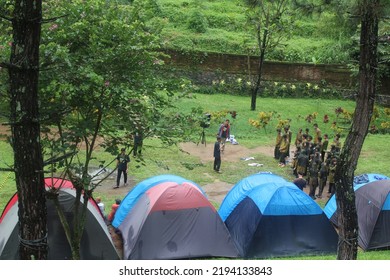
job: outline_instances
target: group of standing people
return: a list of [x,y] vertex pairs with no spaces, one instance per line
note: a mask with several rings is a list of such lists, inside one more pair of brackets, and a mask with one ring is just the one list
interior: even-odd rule
[[[294,143],[296,148],[294,152],[291,162],[293,173],[297,178],[293,181],[302,191],[306,186],[310,186],[309,195],[312,199],[322,198],[324,187],[328,184],[329,186],[328,191],[329,195],[334,193],[335,189],[334,184],[334,176],[338,157],[341,149],[340,134],[336,135],[332,143],[329,146],[329,137],[326,133],[323,136],[318,124],[313,124],[314,133],[311,136],[309,128],[299,130]],[[289,126],[285,126],[283,132],[281,129],[277,129],[276,141],[274,153],[274,157],[279,161],[279,166],[283,167],[286,166],[286,161],[290,161],[290,150],[292,134]]]

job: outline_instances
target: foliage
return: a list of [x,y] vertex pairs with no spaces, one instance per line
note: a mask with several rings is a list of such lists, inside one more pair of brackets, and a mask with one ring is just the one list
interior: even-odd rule
[[[157,75],[163,63],[164,54],[155,50],[161,47],[157,26],[149,21],[153,14],[148,12],[153,1],[133,1],[131,5],[101,0],[75,1],[59,4],[55,2],[45,3],[44,8],[45,17],[54,19],[43,26],[42,32],[40,85],[41,119],[46,167],[47,171],[60,176],[66,176],[72,181],[77,193],[72,226],[64,220],[63,225],[72,249],[73,258],[79,259],[79,245],[85,222],[85,213],[87,201],[98,184],[89,173],[89,169],[98,148],[116,156],[120,146],[131,147],[133,133],[140,130],[145,137],[159,137],[163,143],[171,145],[190,134],[193,123],[188,121],[191,116],[173,114],[173,100],[187,96],[185,89],[179,94],[173,94],[172,90],[178,87],[161,79]],[[103,167],[112,163],[102,159],[95,159]],[[2,34],[2,41],[9,41],[9,34]],[[78,201],[84,197],[84,206],[80,209]]]
[[315,121],[318,114],[318,112],[314,112],[309,114],[305,117],[305,121],[310,124],[314,121]]
[[200,11],[196,10],[191,13],[189,18],[187,22],[188,28],[188,29],[193,31],[197,33],[204,33],[207,31],[208,25],[207,19],[204,16]]
[[[145,5],[150,5],[150,1],[134,1],[132,5],[109,4],[105,1],[81,1],[66,5],[46,7],[51,14],[69,14],[47,27],[42,46],[42,60],[44,65],[55,65],[56,71],[43,72],[42,83],[42,109],[47,115],[47,130],[55,134],[62,132],[61,139],[54,135],[50,135],[51,151],[55,153],[73,151],[79,149],[82,142],[92,152],[98,145],[114,155],[118,153],[119,146],[132,147],[132,134],[136,131],[142,131],[145,137],[157,136],[168,144],[173,144],[176,137],[184,137],[188,131],[187,116],[172,113],[174,99],[186,96],[185,89],[178,95],[171,94],[173,89],[178,89],[177,85],[160,80],[157,74],[162,66],[164,54],[154,50],[160,47],[159,34],[150,32],[150,27],[144,23],[148,15],[145,11]],[[56,139],[57,151],[54,150],[52,138]],[[51,129],[51,125],[62,126],[55,130]],[[87,166],[83,167],[83,172],[87,172]]]
[[[248,69],[249,77],[252,81],[251,92],[251,110],[256,110],[256,101],[263,79],[263,66],[265,61],[268,56],[268,51],[281,45],[282,43],[290,33],[289,28],[294,20],[294,16],[292,11],[288,9],[288,0],[262,1],[264,0],[244,0],[244,2],[248,7],[246,13],[248,25],[248,29],[253,38],[256,43],[256,47],[253,52],[258,56],[258,60],[255,74],[252,73],[251,69]],[[249,48],[248,50],[248,55],[252,54]]]
[[[300,98],[323,99],[348,99],[352,96],[353,90],[342,89],[329,85],[324,81],[318,84],[295,82],[283,82],[263,81],[263,85],[259,94],[261,97],[282,98]],[[238,76],[221,75],[220,79],[213,79],[210,85],[198,86],[199,85],[193,86],[192,90],[195,92],[211,94],[226,93],[226,94],[248,96],[250,93],[252,82],[246,75]]]
[[274,112],[260,112],[257,119],[249,119],[249,124],[257,128],[264,128],[265,132],[267,132],[266,127],[267,129],[267,126],[270,122],[274,114]]
[[[168,19],[162,31],[165,39],[165,47],[179,49],[242,54],[247,54],[248,50],[256,50],[256,42],[248,37],[248,33],[245,28],[246,22],[245,12],[246,8],[242,0],[233,1],[229,0],[202,1],[188,0],[184,1],[158,0],[158,4],[161,9],[161,18]],[[356,52],[352,47],[351,37],[356,33],[358,24],[355,18],[350,16],[349,7],[341,6],[332,9],[329,5],[322,7],[321,13],[317,12],[306,13],[289,3],[288,10],[298,13],[297,19],[289,25],[292,36],[286,39],[280,47],[272,48],[268,54],[268,59],[281,61],[327,63],[348,63]],[[199,9],[201,6],[202,13],[208,23],[208,28],[206,33],[188,32],[187,26],[182,24],[187,21],[194,9]]]

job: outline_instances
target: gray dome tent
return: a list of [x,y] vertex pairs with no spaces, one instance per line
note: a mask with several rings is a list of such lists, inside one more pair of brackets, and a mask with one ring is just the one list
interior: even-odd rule
[[[367,174],[355,177],[354,188],[356,198],[355,201],[358,220],[358,226],[359,230],[358,237],[358,245],[365,251],[377,249],[386,249],[390,248],[390,179],[386,176],[378,174]],[[332,197],[325,206],[324,211],[332,223],[338,228],[338,218],[339,212],[337,208],[335,196]],[[362,181],[361,178],[367,178],[367,181]],[[355,180],[360,178],[360,181]]]
[[[88,205],[85,228],[82,238],[80,251],[81,259],[86,260],[116,260],[120,259],[112,241],[103,217],[95,201],[90,199]],[[0,259],[4,259],[13,260],[18,259],[18,252],[19,240],[18,235],[19,231],[18,214],[18,198],[16,193],[10,200],[6,206],[0,218]],[[71,250],[58,216],[53,201],[47,200],[46,204],[47,206],[48,246],[49,244],[48,259],[53,260],[58,260],[71,259]],[[54,179],[56,184],[65,182],[59,192],[59,201],[64,210],[68,221],[71,221],[73,215],[72,210],[76,192],[71,187],[70,181],[59,179]],[[46,185],[51,184],[52,178],[45,179]]]

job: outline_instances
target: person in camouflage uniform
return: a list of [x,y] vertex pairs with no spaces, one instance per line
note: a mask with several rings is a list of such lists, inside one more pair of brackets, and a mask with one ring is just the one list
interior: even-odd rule
[[317,195],[315,196],[318,197],[320,200],[322,197],[323,190],[327,182],[328,172],[328,167],[326,163],[327,162],[322,162],[321,165],[319,172],[319,191]]
[[327,180],[329,185],[328,192],[329,196],[335,192],[335,183],[334,176],[336,171],[337,159],[335,158],[333,158],[330,163],[329,166],[329,171]]
[[320,166],[321,164],[320,155],[321,154],[317,153],[315,154],[314,154],[309,164],[309,184],[310,188],[309,195],[311,198],[315,200],[316,198],[315,193],[317,188],[319,184],[319,179],[318,181],[319,175]]

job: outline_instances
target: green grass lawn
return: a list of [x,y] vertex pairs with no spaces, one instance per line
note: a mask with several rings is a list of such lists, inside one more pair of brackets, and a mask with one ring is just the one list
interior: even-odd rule
[[[230,118],[232,125],[232,132],[238,140],[240,145],[250,148],[258,146],[272,146],[274,142],[276,125],[280,119],[291,119],[291,128],[294,133],[293,138],[299,128],[308,128],[313,132],[313,123],[317,122],[323,133],[328,133],[332,140],[334,133],[330,124],[337,119],[335,108],[341,107],[353,112],[354,102],[345,100],[297,99],[285,99],[259,98],[257,102],[258,111],[250,111],[250,97],[245,97],[220,94],[210,95],[196,94],[194,99],[182,100],[177,105],[177,110],[188,111],[193,107],[203,106],[205,112],[236,111],[238,116],[234,120],[229,114],[218,119],[213,119],[210,127],[206,129],[206,139],[213,139],[223,118]],[[133,160],[130,165],[129,173],[139,182],[154,175],[169,173],[182,176],[197,183],[201,186],[210,183],[210,179],[203,175],[210,171],[210,166],[202,164],[199,158],[183,153],[177,146],[165,147],[156,139],[146,139],[144,144],[145,148],[143,154],[145,162],[137,162]],[[369,134],[366,139],[355,175],[366,173],[378,173],[390,176],[390,151],[387,147],[390,142],[390,135]],[[16,189],[13,174],[8,172],[0,172],[0,212],[4,207]],[[227,165],[224,169],[223,180],[233,185],[243,178],[253,173],[253,169],[249,168],[245,165]],[[265,130],[255,128],[249,124],[249,119],[256,119],[260,111],[268,112],[273,110],[274,116]],[[279,169],[273,158],[261,155],[263,163],[270,167],[270,171],[286,178],[292,179],[291,169]],[[6,167],[12,164],[13,160],[10,145],[0,140],[0,167]],[[359,259],[390,259],[390,251],[379,251],[377,252],[359,252]],[[116,198],[101,192],[97,188],[95,195],[100,195],[107,206]],[[311,124],[304,120],[306,115],[318,112],[317,118]],[[316,256],[307,259],[335,259],[335,256]],[[101,153],[97,156],[111,162],[112,156]],[[325,114],[329,115],[330,123],[323,123],[322,119]],[[198,135],[199,131],[195,131],[193,135]],[[215,140],[208,140],[209,144]]]

